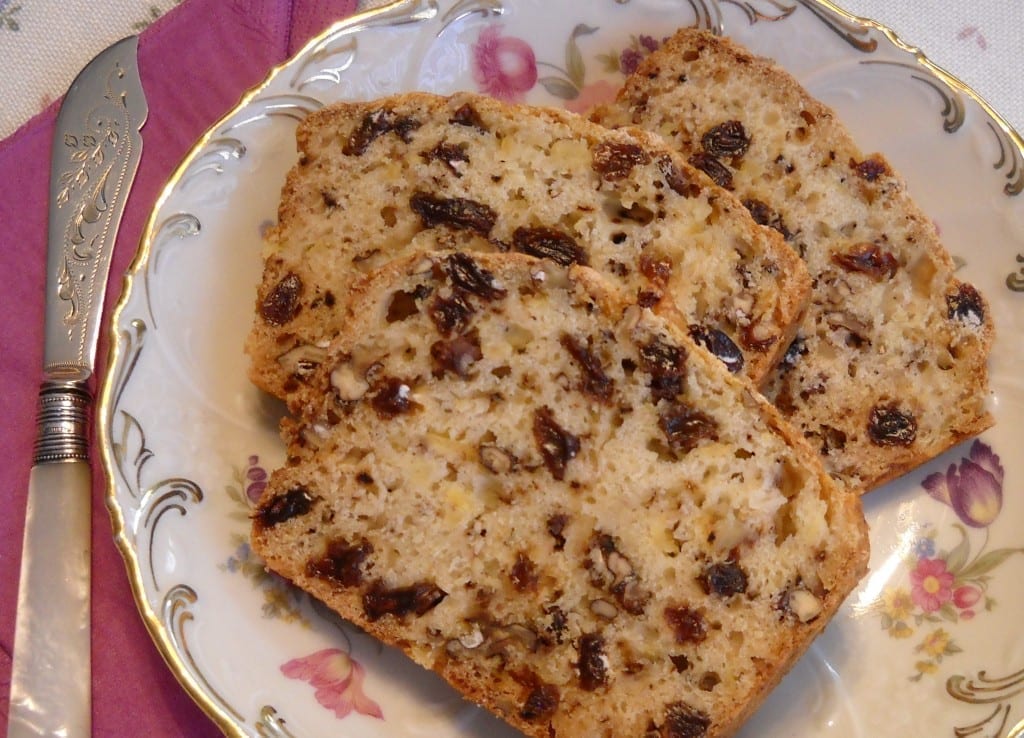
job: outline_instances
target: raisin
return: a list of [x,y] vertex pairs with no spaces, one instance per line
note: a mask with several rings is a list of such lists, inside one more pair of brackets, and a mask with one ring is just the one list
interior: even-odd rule
[[741,122],[736,120],[730,120],[713,127],[705,132],[701,139],[701,145],[705,152],[715,157],[724,157],[728,156],[739,157],[746,153],[750,144],[750,139]]
[[694,324],[689,326],[689,335],[696,343],[706,349],[722,361],[731,373],[739,373],[744,368],[744,356],[739,348],[728,335],[719,329]]
[[780,214],[775,211],[764,202],[756,199],[746,199],[741,202],[749,212],[753,220],[760,225],[769,227],[777,231],[788,241],[792,239],[793,235],[786,226]]
[[665,258],[656,258],[646,253],[641,255],[639,265],[641,273],[649,280],[660,287],[667,285],[673,270],[673,265],[671,261]]
[[445,142],[439,142],[434,148],[426,152],[422,152],[421,155],[426,161],[442,161],[456,176],[461,177],[462,173],[457,163],[468,164],[469,158],[464,149],[464,145],[458,145]]
[[529,722],[550,719],[557,710],[560,698],[560,693],[557,686],[545,683],[541,683],[533,687],[530,691],[519,714],[521,718]]
[[372,545],[364,538],[358,544],[353,545],[342,539],[336,539],[328,542],[326,551],[321,557],[308,561],[306,568],[307,575],[331,580],[345,587],[352,587],[357,586],[362,583],[363,574],[361,567],[373,549]]
[[733,180],[731,171],[714,156],[705,152],[698,152],[689,157],[689,163],[706,174],[716,184],[725,189],[732,189],[733,185]]
[[409,116],[398,115],[393,110],[379,109],[366,114],[363,118],[359,126],[350,136],[343,149],[344,155],[362,155],[375,139],[394,130],[404,142],[409,143],[411,139],[411,132],[415,130],[421,125],[419,121]]
[[578,454],[580,447],[579,439],[564,429],[556,422],[550,409],[545,406],[535,410],[533,422],[533,433],[536,442],[546,466],[556,480],[563,480],[568,462]]
[[326,208],[331,209],[337,208],[339,204],[335,196],[327,190],[321,190],[320,194],[323,202]]
[[597,145],[593,153],[593,169],[607,181],[619,180],[627,176],[635,166],[650,163],[650,154],[637,144],[616,142],[605,142]]
[[477,110],[468,103],[465,103],[455,111],[449,121],[451,123],[467,127],[475,128],[480,131],[486,133],[487,129]]
[[782,371],[788,371],[794,368],[797,364],[802,356],[805,356],[809,351],[806,346],[806,342],[804,337],[797,335],[790,344],[785,353],[780,363]]
[[482,267],[468,255],[463,253],[456,253],[447,257],[445,261],[445,267],[453,285],[487,300],[492,300],[505,297],[507,292],[497,284],[493,274]]
[[640,366],[651,375],[651,382],[650,387],[654,400],[665,399],[673,399],[682,392],[683,387],[682,383],[685,372],[685,364],[686,354],[682,348],[665,342],[660,339],[655,339],[639,348]]
[[263,300],[260,305],[260,314],[266,322],[276,326],[281,326],[293,320],[301,309],[299,298],[303,288],[302,278],[293,273],[287,273]]
[[523,552],[519,552],[510,574],[510,578],[515,589],[520,592],[534,591],[537,587],[539,579],[536,566],[528,556]]
[[497,218],[497,214],[487,205],[465,198],[443,198],[417,190],[410,198],[410,208],[419,215],[425,227],[430,228],[440,225],[446,225],[456,229],[472,231],[484,236],[488,236]]
[[698,682],[699,689],[709,692],[713,690],[717,685],[721,683],[721,677],[714,671],[703,674]]
[[389,419],[398,415],[411,412],[420,406],[410,399],[411,385],[401,379],[393,377],[385,377],[374,384],[374,394],[371,401],[373,408],[381,418]]
[[727,560],[727,561],[711,564],[705,568],[700,578],[700,583],[707,594],[713,593],[723,597],[727,597],[746,592],[748,583],[747,576],[740,566],[735,561]]
[[569,266],[573,264],[588,265],[589,261],[586,253],[570,235],[549,227],[535,227],[531,228],[519,227],[513,232],[513,247],[516,251],[540,258],[546,258],[562,266]]
[[875,180],[889,172],[888,168],[885,162],[879,158],[871,157],[861,162],[857,162],[851,158],[850,165],[858,176],[865,180],[870,182]]
[[876,244],[864,243],[845,253],[833,253],[831,259],[834,263],[851,272],[863,273],[875,281],[880,281],[884,278],[891,279],[895,274],[900,265],[892,253],[880,249]]
[[691,198],[698,197],[702,191],[700,185],[682,172],[670,156],[664,155],[657,160],[658,167],[670,189],[684,197]]
[[433,360],[433,375],[438,378],[443,377],[445,372],[449,371],[463,379],[468,377],[470,366],[483,358],[478,333],[475,329],[464,335],[460,335],[450,340],[443,340],[435,342],[430,349],[431,356]]
[[681,673],[689,669],[691,664],[687,656],[681,654],[669,655],[670,660],[677,672]]
[[701,411],[695,409],[684,403],[676,402],[671,405],[660,413],[659,426],[663,432],[672,450],[688,453],[697,447],[702,440],[718,441],[717,433],[718,423],[712,417]]
[[256,518],[261,527],[266,528],[273,527],[294,517],[305,515],[311,510],[314,498],[305,487],[297,486],[261,505],[256,514]]
[[569,519],[567,515],[563,514],[557,514],[550,517],[547,522],[547,532],[554,538],[555,542],[554,547],[556,551],[563,551],[567,540],[563,534]]
[[712,723],[707,715],[683,702],[677,702],[667,705],[666,710],[665,722],[658,731],[658,738],[703,738]]
[[454,332],[462,332],[469,323],[469,319],[474,311],[465,298],[463,293],[456,291],[449,297],[437,296],[429,308],[429,314],[439,332],[446,336]]
[[946,296],[947,315],[950,320],[958,320],[975,326],[980,325],[984,322],[985,313],[984,302],[979,292],[972,285],[965,283],[959,283],[956,292]]
[[642,308],[653,308],[659,303],[662,298],[662,294],[658,291],[646,290],[641,290],[637,296],[637,305]]
[[431,582],[420,582],[409,586],[387,589],[381,581],[377,580],[371,584],[362,599],[364,612],[370,621],[375,621],[386,615],[401,617],[411,613],[421,616],[438,605],[447,597],[447,593]]
[[916,439],[917,424],[913,415],[900,409],[895,403],[883,406],[875,406],[869,415],[868,432],[873,443],[879,446],[910,446]]
[[605,372],[598,357],[590,349],[589,342],[585,343],[568,334],[563,334],[560,341],[562,345],[572,356],[582,369],[583,377],[581,384],[582,391],[606,403],[611,398],[613,390],[613,381]]
[[606,684],[608,679],[604,648],[605,644],[604,638],[597,634],[592,633],[581,636],[579,643],[579,661],[577,665],[580,673],[580,686],[587,691],[593,691]]
[[665,618],[672,630],[677,643],[700,643],[706,638],[707,628],[706,622],[701,614],[687,607],[667,607],[664,612]]

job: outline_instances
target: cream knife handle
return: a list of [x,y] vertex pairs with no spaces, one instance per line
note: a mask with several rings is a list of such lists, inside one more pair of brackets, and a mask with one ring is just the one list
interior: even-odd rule
[[[87,460],[42,463],[31,468],[25,526],[25,541],[34,536],[35,544],[24,549],[21,566],[7,738],[32,738],[41,737],[86,738],[91,735],[90,578],[91,469]],[[42,541],[74,541],[76,545],[70,557],[62,546],[35,545]],[[53,586],[62,580],[66,586]]]
[[89,738],[91,731],[90,556],[92,479],[89,461],[89,419],[92,397],[84,380],[51,378],[44,381],[39,396],[38,433],[28,491],[17,611],[8,726],[8,738]]

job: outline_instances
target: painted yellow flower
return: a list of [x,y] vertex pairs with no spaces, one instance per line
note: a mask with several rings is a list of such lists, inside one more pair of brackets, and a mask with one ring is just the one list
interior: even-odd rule
[[938,670],[938,666],[935,662],[929,661],[917,661],[914,665],[919,674],[930,674],[934,673]]
[[941,656],[945,654],[950,644],[951,638],[950,634],[944,629],[940,628],[925,637],[918,649],[933,657]]
[[910,592],[906,588],[900,587],[897,587],[887,590],[883,594],[883,608],[884,612],[895,621],[904,621],[909,618],[914,609],[914,602]]

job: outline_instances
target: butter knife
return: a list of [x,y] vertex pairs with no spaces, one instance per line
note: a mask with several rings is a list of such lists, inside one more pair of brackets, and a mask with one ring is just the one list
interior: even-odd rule
[[91,480],[89,445],[96,351],[108,273],[119,224],[141,154],[141,129],[148,112],[137,67],[137,37],[128,37],[104,50],[84,68],[69,88],[57,118],[51,159],[43,378],[38,404],[37,437],[29,483],[18,596],[8,726],[8,738],[39,736],[83,737],[91,734],[90,574]]

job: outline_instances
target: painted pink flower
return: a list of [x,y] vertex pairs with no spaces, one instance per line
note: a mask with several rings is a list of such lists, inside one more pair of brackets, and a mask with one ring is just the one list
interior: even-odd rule
[[314,689],[317,702],[334,713],[340,720],[354,711],[361,714],[383,719],[383,714],[379,706],[363,693],[364,668],[345,652],[338,649],[324,649],[307,656],[291,660],[280,667],[282,673],[287,677],[308,682]]
[[473,76],[481,91],[494,97],[508,101],[517,101],[522,99],[525,93],[533,88],[538,78],[536,58],[533,49],[526,41],[515,37],[501,36],[499,28],[494,25],[485,29],[472,47],[473,59]]
[[925,612],[929,613],[937,611],[952,598],[952,585],[955,577],[947,569],[945,560],[939,559],[926,559],[919,559],[917,566],[910,574],[913,601]]
[[608,80],[600,80],[592,84],[583,87],[576,98],[565,103],[565,107],[570,111],[581,114],[586,112],[597,105],[612,101],[615,97],[619,87]]
[[968,585],[964,585],[959,587],[953,591],[952,599],[957,608],[964,610],[971,608],[981,599],[982,592],[976,587]]
[[1004,471],[999,458],[986,443],[976,440],[971,446],[968,457],[962,459],[960,464],[951,464],[945,473],[937,472],[926,477],[922,483],[928,494],[937,500],[952,507],[961,521],[967,525],[978,528],[986,527],[995,521],[1002,508]]

